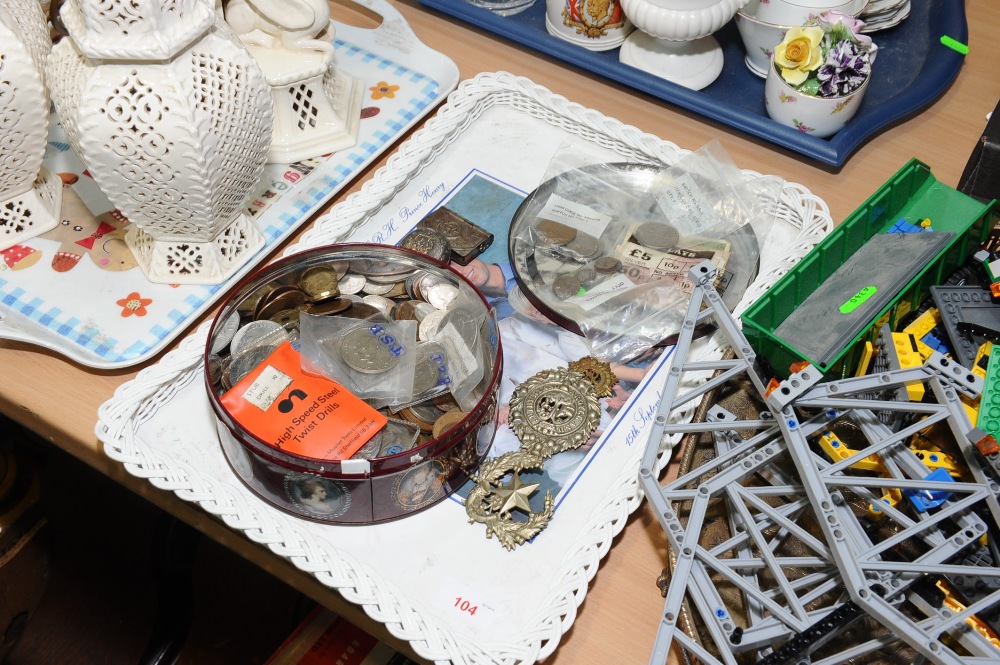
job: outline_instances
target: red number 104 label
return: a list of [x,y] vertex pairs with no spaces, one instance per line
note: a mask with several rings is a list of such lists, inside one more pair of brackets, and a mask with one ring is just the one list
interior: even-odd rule
[[471,616],[475,616],[480,607],[468,599],[460,597],[456,597],[454,603],[454,607],[460,611],[468,614]]

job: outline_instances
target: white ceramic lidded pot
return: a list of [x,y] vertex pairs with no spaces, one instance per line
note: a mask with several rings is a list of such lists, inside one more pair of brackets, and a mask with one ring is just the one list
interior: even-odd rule
[[218,284],[235,274],[266,242],[243,208],[263,169],[271,137],[273,114],[270,90],[260,68],[206,0],[67,0],[59,14],[70,36],[55,46],[47,64],[50,89],[68,140],[108,199],[133,223],[125,239],[149,281],[160,283]]

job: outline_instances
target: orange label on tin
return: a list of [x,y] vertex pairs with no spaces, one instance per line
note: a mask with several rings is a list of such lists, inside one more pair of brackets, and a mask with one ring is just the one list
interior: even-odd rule
[[367,443],[387,422],[387,418],[339,384],[325,378],[302,373],[299,352],[288,342],[284,342],[263,362],[222,396],[221,402],[236,421],[251,434],[283,451],[311,458],[327,460],[347,459]]

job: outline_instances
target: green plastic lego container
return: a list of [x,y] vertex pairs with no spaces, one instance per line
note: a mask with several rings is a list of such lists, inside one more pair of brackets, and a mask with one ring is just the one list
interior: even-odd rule
[[[942,284],[986,238],[997,219],[995,201],[984,204],[936,180],[927,165],[914,158],[904,166],[787,273],[742,315],[743,331],[756,353],[767,359],[781,377],[787,377],[791,364],[806,360],[830,378],[852,376],[863,354],[865,341],[874,341],[879,326],[885,323],[895,327],[896,321],[918,306],[929,293],[929,286]],[[915,225],[924,219],[930,219],[934,231],[950,231],[955,235],[944,248],[898,292],[896,296],[833,358],[820,364],[774,334],[779,325],[849,258],[876,234],[886,232],[902,218]],[[855,294],[846,292],[842,300],[847,301]]]

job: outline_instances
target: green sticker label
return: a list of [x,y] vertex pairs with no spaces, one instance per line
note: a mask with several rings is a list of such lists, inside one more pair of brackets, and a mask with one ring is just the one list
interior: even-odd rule
[[863,288],[853,297],[839,307],[840,313],[845,314],[851,313],[859,306],[866,301],[877,292],[877,287],[869,285]]

